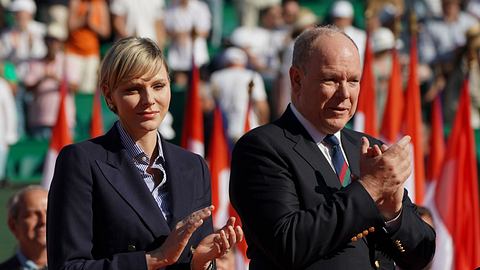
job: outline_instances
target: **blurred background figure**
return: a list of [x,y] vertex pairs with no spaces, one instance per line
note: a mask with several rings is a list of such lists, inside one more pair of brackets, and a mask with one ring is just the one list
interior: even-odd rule
[[105,0],[70,0],[68,25],[70,34],[65,46],[67,67],[67,76],[71,88],[75,91],[83,93],[92,93],[96,90],[97,74],[100,61],[100,39],[109,37],[111,32],[110,21],[110,17],[107,4]]
[[[63,44],[67,37],[62,26],[55,24],[51,24],[48,28],[45,40],[47,45],[47,54],[44,58],[29,61],[28,72],[24,79],[24,83],[27,90],[33,96],[28,106],[28,118],[27,131],[33,138],[41,140],[48,140],[51,136],[51,131],[57,120],[57,116],[60,103],[60,86],[61,82],[64,77],[65,59],[63,51]],[[66,100],[67,123],[72,130],[75,123],[75,113],[76,113],[74,100],[72,95],[68,92]]]
[[[269,108],[264,83],[259,73],[246,68],[248,58],[245,52],[239,48],[231,47],[225,51],[224,56],[226,67],[213,73],[211,77],[211,83],[212,95],[217,99],[225,113],[228,125],[227,133],[230,139],[235,142],[244,134],[248,105],[251,101],[251,110],[248,115],[251,129],[259,125],[267,123],[269,119]],[[251,95],[249,95],[249,89],[251,86]]]
[[8,202],[8,227],[17,240],[18,244],[18,248],[15,254],[4,262],[0,264],[0,270],[27,269],[46,269],[47,263],[46,234],[46,222],[47,200],[48,193],[42,186],[28,186],[16,193]]
[[0,181],[5,180],[5,173],[8,154],[9,147],[15,143],[18,139],[17,126],[17,116],[15,102],[12,90],[7,82],[0,75],[0,113],[0,135]]
[[284,27],[289,31],[291,31],[294,26],[295,23],[298,19],[300,15],[301,10],[305,8],[301,8],[299,2],[298,4],[298,0],[283,0],[282,3],[282,16],[284,24]]
[[165,0],[112,0],[110,3],[110,9],[112,16],[113,28],[116,39],[118,39],[130,36],[147,37],[157,42],[162,49],[164,47],[166,37],[163,19],[164,19]]
[[[294,42],[297,36],[307,29],[315,27],[318,22],[317,16],[310,9],[302,8],[297,15],[294,23],[291,27],[289,34],[288,41],[283,49],[281,53],[281,65],[278,76],[277,86],[274,90],[273,96],[272,113],[274,118],[280,117],[291,100],[291,84],[289,74],[289,70],[292,62]],[[287,1],[291,3],[295,1]]]
[[34,20],[34,18],[36,11],[36,6],[33,0],[15,0],[10,3],[9,9],[14,15],[13,25],[1,34],[0,39],[0,58],[11,61],[16,67],[16,71],[22,78],[25,73],[25,64],[28,60],[43,57],[46,53],[46,47],[44,42],[44,38],[46,31],[45,25]]
[[230,37],[232,44],[243,49],[247,53],[248,59],[248,66],[261,74],[265,82],[267,90],[271,89],[280,67],[280,61],[279,54],[285,45],[287,41],[288,32],[285,28],[282,16],[282,9],[280,5],[276,4],[264,8],[259,12],[260,26],[241,26],[235,29]]
[[235,6],[237,11],[237,15],[239,19],[239,24],[242,26],[253,27],[259,24],[258,21],[260,10],[268,7],[273,5],[277,5],[281,3],[281,0],[234,0]]
[[463,80],[462,73],[466,73],[461,68],[464,55],[463,51],[467,41],[466,35],[468,30],[478,22],[475,18],[461,9],[461,0],[442,0],[442,7],[443,15],[425,23],[425,26],[419,37],[419,55],[421,63],[429,66],[431,70],[431,75],[428,81],[428,88],[425,95],[425,101],[432,101],[441,91],[444,98],[444,115],[446,123],[452,123],[459,94],[458,90]]
[[[22,84],[27,71],[28,61],[44,57],[46,53],[46,48],[44,40],[46,30],[45,25],[33,19],[36,13],[36,4],[31,0],[13,0],[8,4],[8,8],[13,16],[10,26],[0,34],[0,59],[4,64],[4,74],[3,74],[12,88],[15,98],[16,113],[18,117],[17,133],[20,138],[25,134],[25,103],[26,99],[25,90]],[[8,68],[10,64],[14,68]]]
[[329,14],[332,16],[332,23],[339,28],[349,36],[354,41],[357,46],[360,53],[361,62],[363,63],[363,57],[365,49],[366,35],[365,31],[354,26],[353,27],[354,10],[350,1],[335,1]]
[[38,7],[36,18],[43,23],[47,25],[54,24],[62,27],[62,31],[68,33],[68,24],[69,10],[68,8],[69,4],[69,0],[35,0]]
[[174,72],[174,81],[185,86],[187,78],[186,74],[192,67],[192,54],[194,54],[196,67],[200,67],[208,62],[209,58],[207,44],[207,40],[211,26],[211,14],[206,3],[198,0],[175,0],[167,10],[165,16],[165,26],[170,39],[170,43],[168,51],[168,65]]
[[382,123],[383,114],[388,92],[388,87],[392,69],[392,49],[394,49],[396,44],[395,36],[391,30],[385,27],[380,27],[373,32],[371,37],[372,51],[374,55],[374,64],[373,71],[374,71],[376,95],[377,117],[379,123]]

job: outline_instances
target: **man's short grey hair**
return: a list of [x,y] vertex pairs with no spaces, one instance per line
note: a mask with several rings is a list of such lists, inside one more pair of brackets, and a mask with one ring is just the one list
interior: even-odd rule
[[17,219],[19,215],[20,209],[20,201],[23,196],[28,192],[35,190],[40,190],[48,192],[48,190],[43,187],[39,185],[30,185],[26,187],[25,187],[18,191],[8,200],[7,205],[8,217],[10,218]]
[[315,40],[322,36],[327,36],[331,37],[338,34],[344,35],[346,37],[351,41],[358,50],[357,46],[353,40],[339,28],[333,25],[327,25],[323,26],[319,26],[305,31],[296,38],[294,46],[293,57],[292,62],[292,66],[299,68],[305,71],[304,65],[308,62],[308,59],[310,59],[315,47]]

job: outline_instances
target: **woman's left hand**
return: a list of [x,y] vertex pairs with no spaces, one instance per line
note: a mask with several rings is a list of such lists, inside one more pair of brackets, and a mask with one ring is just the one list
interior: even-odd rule
[[192,270],[200,270],[207,269],[211,261],[224,255],[229,252],[231,248],[233,248],[235,244],[243,240],[243,230],[239,225],[235,226],[235,217],[230,217],[225,226],[221,229],[212,234],[209,235],[202,240],[194,251],[192,260],[191,265]]

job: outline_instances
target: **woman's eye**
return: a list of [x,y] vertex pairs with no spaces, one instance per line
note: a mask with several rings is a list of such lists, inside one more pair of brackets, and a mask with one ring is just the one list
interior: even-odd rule
[[130,93],[134,93],[138,92],[138,89],[136,88],[130,88],[125,90],[127,91],[125,92]]
[[162,90],[165,86],[165,84],[156,84],[158,85],[154,85],[154,89],[157,90]]

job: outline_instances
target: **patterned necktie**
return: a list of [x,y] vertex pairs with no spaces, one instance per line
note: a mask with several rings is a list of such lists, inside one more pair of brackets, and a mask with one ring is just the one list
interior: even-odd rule
[[343,155],[339,141],[335,136],[330,134],[325,137],[323,141],[331,147],[331,156],[333,165],[335,169],[337,175],[343,187],[347,186],[351,181],[351,173],[347,163],[346,162]]

